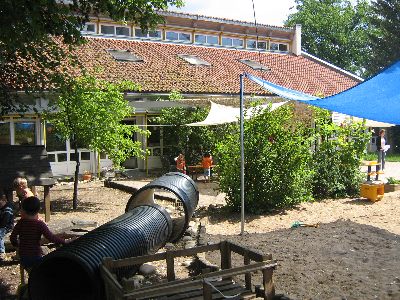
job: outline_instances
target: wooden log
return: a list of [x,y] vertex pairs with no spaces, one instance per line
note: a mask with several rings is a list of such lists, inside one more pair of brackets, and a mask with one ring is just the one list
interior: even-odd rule
[[45,222],[49,222],[50,220],[50,186],[44,186],[44,202],[45,218]]

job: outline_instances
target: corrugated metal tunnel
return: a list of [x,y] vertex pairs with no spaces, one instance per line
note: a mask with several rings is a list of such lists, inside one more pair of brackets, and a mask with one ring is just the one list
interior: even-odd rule
[[[154,253],[169,241],[176,241],[182,236],[187,228],[189,220],[198,204],[198,191],[194,182],[186,175],[179,173],[168,173],[145,186],[132,196],[127,205],[126,213],[86,234],[73,242],[62,247],[45,256],[42,262],[32,270],[29,279],[29,291],[31,299],[35,300],[54,299],[60,300],[67,299],[103,299],[103,286],[98,267],[104,257],[110,257],[117,259],[146,255]],[[159,189],[171,192],[175,197],[162,197],[166,202],[173,200],[182,211],[175,219],[164,207],[157,204],[154,198],[158,198],[154,191]]]

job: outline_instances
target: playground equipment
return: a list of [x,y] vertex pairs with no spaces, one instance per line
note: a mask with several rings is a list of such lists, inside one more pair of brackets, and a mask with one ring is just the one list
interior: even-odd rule
[[[110,257],[114,259],[120,259],[145,255],[154,253],[168,242],[179,240],[187,228],[190,219],[198,203],[199,197],[198,189],[191,178],[181,173],[167,173],[137,191],[129,200],[126,209],[126,213],[86,234],[75,241],[60,248],[45,256],[40,264],[32,270],[29,279],[29,291],[31,299],[55,299],[59,300],[66,299],[104,299],[104,289],[99,270],[99,266],[104,257]],[[163,207],[168,203],[173,203],[177,209],[173,214]],[[158,196],[156,190],[172,193],[174,197]],[[135,271],[135,266],[124,271]]]

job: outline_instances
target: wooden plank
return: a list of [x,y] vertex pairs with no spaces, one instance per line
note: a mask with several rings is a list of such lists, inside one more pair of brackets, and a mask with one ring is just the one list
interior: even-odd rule
[[264,299],[269,300],[273,300],[275,296],[275,289],[273,279],[273,268],[266,268],[262,270],[263,275]]
[[259,262],[260,261],[273,259],[270,256],[270,254],[263,254],[254,250],[245,249],[245,248],[238,244],[231,242],[229,242],[231,251],[232,251],[243,256],[246,252],[248,253],[249,257],[251,260]]
[[170,281],[174,281],[175,279],[174,262],[174,257],[170,251],[166,252],[166,256],[167,270],[167,280]]
[[[251,277],[251,273],[247,273],[249,272],[245,273],[245,286],[247,290],[251,290],[251,286],[252,282]],[[244,265],[248,265],[250,264],[249,251],[245,251],[244,256]]]
[[49,186],[45,186],[44,189],[44,202],[45,218],[45,222],[49,222],[50,220],[50,188]]
[[[117,260],[114,260],[115,267],[123,267],[140,264],[153,261],[157,261],[161,260],[166,259],[166,252],[163,252],[155,254],[129,258]],[[184,249],[178,250],[168,251],[172,257],[190,256],[198,253],[219,250],[221,245],[219,244],[214,244],[196,247],[194,248]]]
[[147,297],[153,297],[178,291],[182,288],[193,287],[202,283],[203,278],[209,278],[230,277],[247,272],[253,272],[265,268],[273,268],[277,265],[276,262],[268,261],[263,262],[259,262],[245,266],[238,267],[199,275],[185,279],[172,282],[164,283],[141,288],[136,291],[128,293],[127,296],[130,296],[138,298],[146,296]]

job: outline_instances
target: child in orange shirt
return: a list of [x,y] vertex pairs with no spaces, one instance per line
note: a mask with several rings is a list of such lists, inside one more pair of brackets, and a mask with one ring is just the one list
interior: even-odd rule
[[178,171],[184,174],[186,174],[186,164],[184,155],[181,152],[175,159],[176,163],[176,167]]
[[210,177],[211,167],[213,163],[211,155],[209,153],[205,153],[202,160],[202,165],[204,173],[204,176],[205,182],[210,182]]

